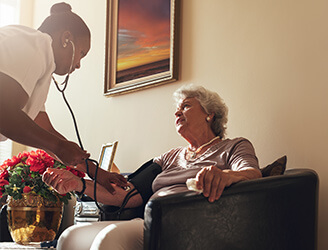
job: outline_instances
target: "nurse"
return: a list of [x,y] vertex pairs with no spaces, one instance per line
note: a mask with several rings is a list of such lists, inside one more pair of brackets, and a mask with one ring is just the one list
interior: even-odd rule
[[[80,67],[80,60],[86,55],[90,48],[90,31],[82,19],[71,11],[70,5],[61,3],[52,6],[50,16],[46,18],[38,30],[18,25],[7,26],[0,28],[0,141],[8,138],[22,144],[42,149],[55,156],[65,164],[70,165],[75,165],[82,162],[89,157],[88,153],[82,150],[76,143],[69,141],[53,128],[44,107],[53,73],[60,75],[68,74]],[[75,53],[73,54],[73,46],[75,46]]]
[[[7,26],[0,28],[0,141],[8,138],[22,144],[45,150],[65,164],[74,166],[85,162],[85,159],[89,158],[90,154],[83,150],[75,143],[68,140],[53,128],[45,109],[45,103],[50,85],[52,81],[57,84],[52,74],[67,75],[64,83],[67,84],[68,76],[76,69],[80,68],[81,59],[86,56],[90,48],[90,30],[82,19],[76,14],[71,11],[71,5],[64,3],[58,3],[51,7],[51,15],[44,20],[38,30],[18,25]],[[113,174],[106,177],[113,183],[125,181],[123,177]]]

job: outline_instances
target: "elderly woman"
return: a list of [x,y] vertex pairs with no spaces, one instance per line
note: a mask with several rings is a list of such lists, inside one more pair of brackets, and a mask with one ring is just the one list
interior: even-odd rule
[[[177,106],[175,114],[175,124],[177,132],[190,144],[186,147],[175,148],[152,160],[161,167],[162,171],[154,180],[152,184],[153,197],[188,191],[186,180],[195,177],[197,189],[203,190],[203,194],[211,202],[218,200],[224,189],[234,183],[244,180],[260,178],[261,174],[252,144],[245,138],[224,139],[227,120],[227,109],[218,94],[202,87],[184,86],[174,93]],[[58,249],[142,249],[143,239],[143,220],[132,220],[131,221],[103,222],[80,226],[73,226],[64,231],[59,240]],[[44,181],[53,187],[61,193],[74,190],[83,191],[83,182],[69,172],[61,170],[49,169],[44,175]],[[120,206],[126,194],[126,190],[115,186],[116,194],[112,195],[99,184],[97,189],[99,201],[105,204]],[[139,194],[132,197],[127,203],[127,207],[135,207],[143,204],[142,196]],[[87,180],[85,192],[88,196],[93,196],[93,184]],[[132,189],[134,184],[129,183]]]

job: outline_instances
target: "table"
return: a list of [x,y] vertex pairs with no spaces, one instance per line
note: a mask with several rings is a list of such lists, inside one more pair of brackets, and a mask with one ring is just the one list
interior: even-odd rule
[[40,245],[41,244],[29,245],[22,245],[12,242],[0,242],[0,249],[43,249],[55,250],[55,248],[41,248]]

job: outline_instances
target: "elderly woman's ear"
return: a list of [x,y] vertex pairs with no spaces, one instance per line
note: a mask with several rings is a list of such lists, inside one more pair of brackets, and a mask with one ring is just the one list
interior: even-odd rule
[[213,111],[210,115],[209,113],[208,116],[206,118],[207,121],[210,122],[214,121],[215,117]]

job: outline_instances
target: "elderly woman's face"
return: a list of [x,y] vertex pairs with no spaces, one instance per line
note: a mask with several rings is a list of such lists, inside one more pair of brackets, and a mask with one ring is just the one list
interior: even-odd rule
[[204,110],[197,99],[195,98],[185,98],[178,103],[176,112],[175,113],[176,118],[175,123],[176,129],[179,134],[184,135],[184,132],[188,132],[195,133],[206,126],[208,126],[208,123],[206,122],[206,118],[208,115]]

